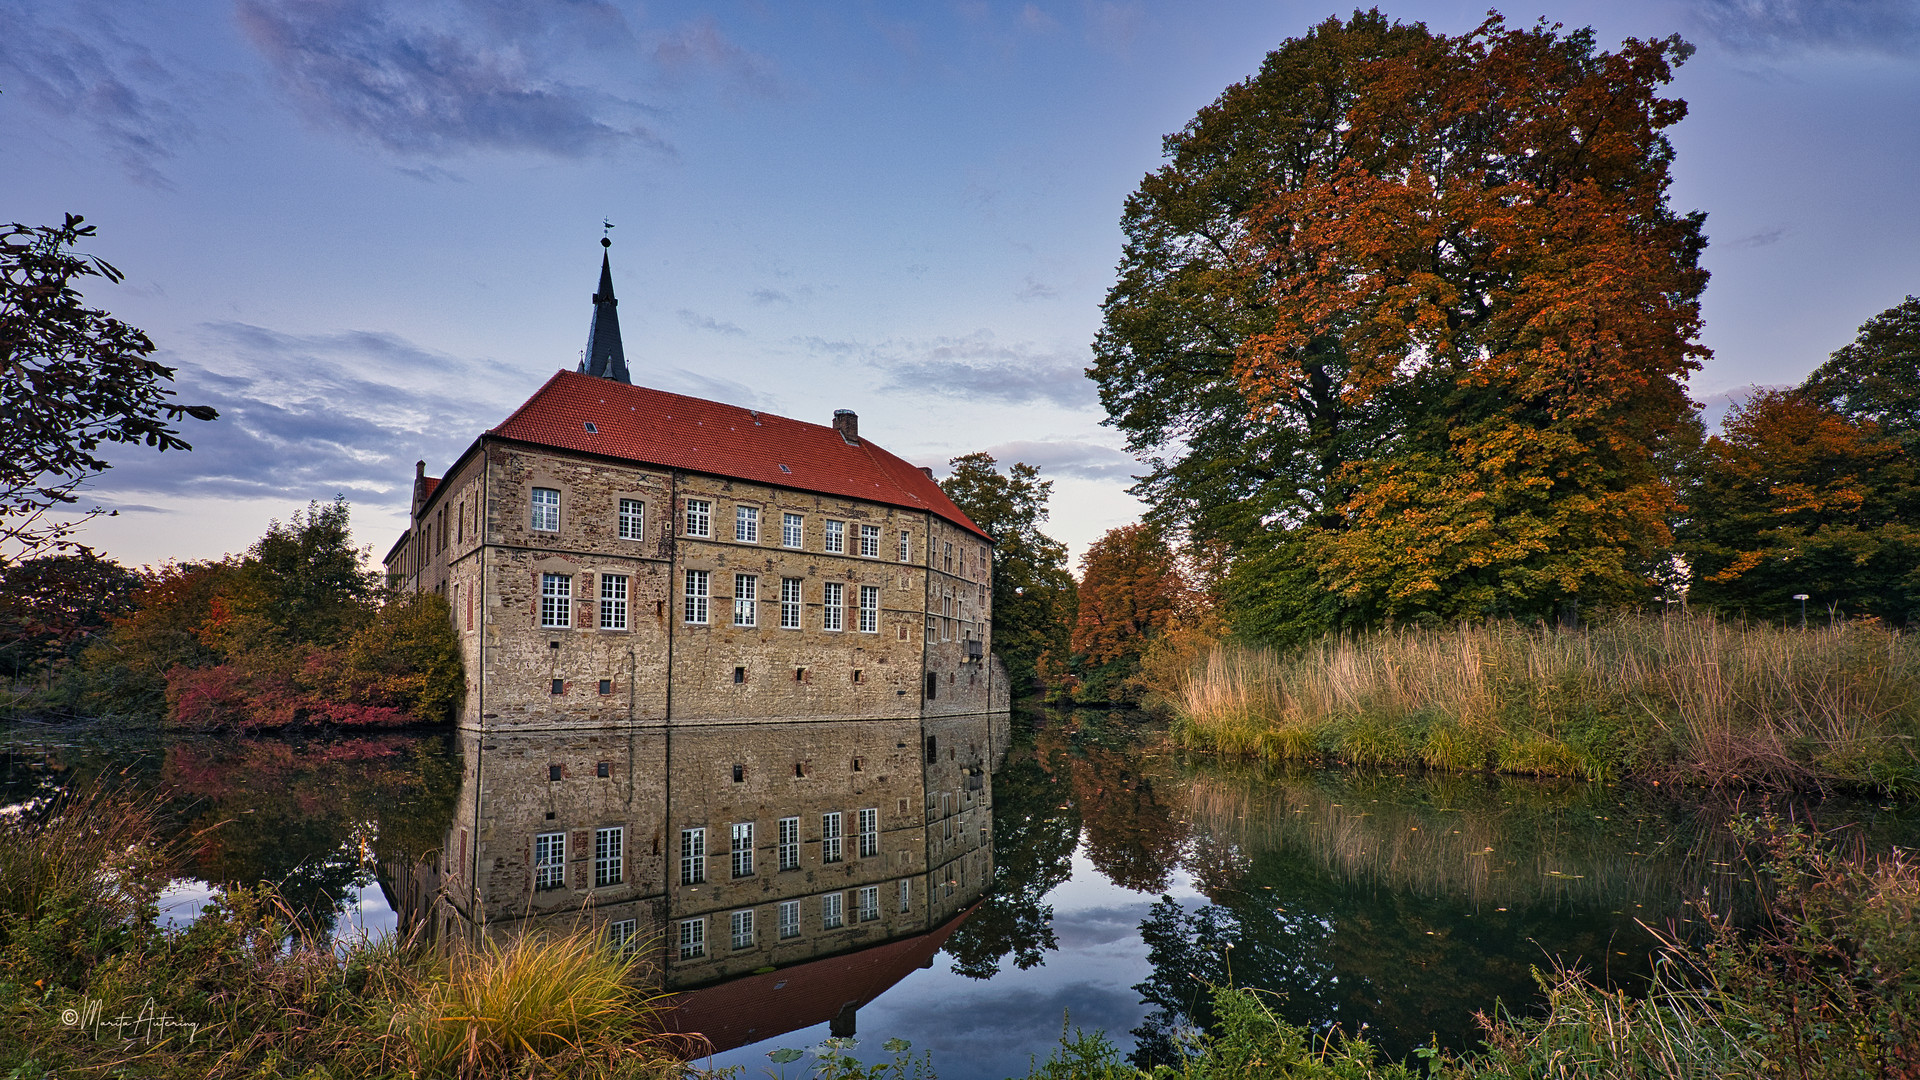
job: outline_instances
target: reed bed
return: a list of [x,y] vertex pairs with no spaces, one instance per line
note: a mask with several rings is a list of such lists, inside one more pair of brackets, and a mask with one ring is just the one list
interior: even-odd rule
[[1920,791],[1920,642],[1874,624],[1846,622],[1809,630],[1730,622],[1705,614],[1616,617],[1576,631],[1501,622],[1441,629],[1399,628],[1326,640],[1291,652],[1223,642],[1159,693],[1177,713],[1176,737],[1185,745],[1227,755],[1286,761],[1314,760],[1601,779],[1628,776],[1671,782],[1781,788],[1853,787],[1910,794]]

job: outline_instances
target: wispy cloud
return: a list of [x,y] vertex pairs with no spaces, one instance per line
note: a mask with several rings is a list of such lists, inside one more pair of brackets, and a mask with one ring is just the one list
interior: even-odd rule
[[1726,242],[1723,246],[1734,249],[1747,249],[1769,246],[1778,242],[1791,232],[1787,226],[1777,226]]
[[921,340],[889,340],[874,344],[805,338],[798,343],[815,354],[858,357],[886,374],[882,390],[925,393],[972,399],[989,399],[1015,404],[1043,401],[1066,407],[1087,407],[1096,401],[1094,386],[1083,376],[1087,360],[1083,352],[1051,350],[1028,343],[1002,343],[989,331],[982,330],[969,335]]
[[1694,14],[1708,35],[1735,51],[1776,55],[1815,51],[1870,53],[1909,58],[1920,45],[1920,7],[1911,0],[1694,0]]
[[788,96],[789,91],[773,61],[740,45],[726,37],[712,18],[703,17],[661,36],[653,43],[652,54],[663,74],[673,79],[682,79],[697,73],[714,73],[730,90],[763,99],[776,99]]
[[1051,300],[1058,298],[1058,291],[1052,286],[1028,276],[1014,294],[1016,299],[1023,301]]
[[744,336],[746,331],[733,323],[721,320],[683,308],[678,310],[677,314],[681,321],[691,328],[731,336]]
[[1002,464],[1022,462],[1039,467],[1044,475],[1063,476],[1102,481],[1128,480],[1143,469],[1137,459],[1116,448],[1090,442],[1070,440],[1011,441],[988,447],[984,450]]

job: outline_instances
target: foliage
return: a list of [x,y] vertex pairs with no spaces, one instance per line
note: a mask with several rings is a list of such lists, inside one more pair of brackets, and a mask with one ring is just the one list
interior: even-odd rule
[[161,451],[191,449],[170,424],[187,417],[210,421],[218,415],[211,407],[171,402],[173,370],[151,359],[156,346],[145,334],[102,311],[85,306],[76,284],[88,276],[118,284],[122,273],[103,260],[73,250],[78,241],[95,236],[95,228],[68,214],[61,225],[32,227],[14,223],[0,228],[0,412],[7,420],[0,428],[0,562],[12,554],[31,556],[46,549],[77,546],[68,539],[75,524],[50,520],[49,513],[77,501],[76,490],[85,479],[111,467],[102,453],[104,443],[143,444]]
[[366,568],[367,552],[352,545],[348,505],[342,497],[329,504],[311,503],[305,511],[296,511],[289,523],[270,521],[266,534],[253,544],[201,633],[203,637],[229,655],[265,646],[339,645],[369,619],[379,576]]
[[1692,509],[1679,534],[1692,568],[1688,602],[1775,620],[1795,619],[1801,609],[1793,595],[1807,593],[1815,612],[1876,616],[1898,624],[1920,619],[1920,471],[1901,443],[1885,435],[1876,419],[1850,417],[1819,401],[1808,391],[1772,391],[1755,393],[1727,416],[1722,434],[1709,439],[1688,494]]
[[951,459],[951,475],[941,483],[942,489],[967,516],[995,539],[991,587],[993,619],[992,650],[1005,664],[1016,695],[1033,685],[1042,657],[1066,658],[1075,614],[1075,583],[1067,568],[1067,547],[1039,530],[1047,518],[1052,481],[1040,479],[1038,467],[1018,462],[1002,474],[990,454],[976,453]]
[[87,648],[62,683],[66,698],[76,709],[96,715],[161,716],[166,708],[167,672],[175,668],[201,666],[215,661],[219,655],[198,633],[211,616],[216,598],[237,572],[237,559],[217,562],[170,563],[147,573],[147,584],[131,598],[135,609],[118,620],[103,638]]
[[18,680],[69,662],[119,618],[133,610],[133,595],[147,584],[143,576],[113,561],[87,552],[47,555],[0,566],[0,676]]
[[447,598],[437,593],[421,592],[388,596],[371,621],[353,636],[345,649],[344,677],[357,701],[404,709],[414,720],[425,723],[449,722],[464,699],[466,689],[461,655]]
[[1811,398],[1856,421],[1872,421],[1904,447],[1909,459],[1920,452],[1920,299],[1909,295],[1904,302],[1878,314],[1860,327],[1855,341],[1839,349],[1806,379],[1801,389]]

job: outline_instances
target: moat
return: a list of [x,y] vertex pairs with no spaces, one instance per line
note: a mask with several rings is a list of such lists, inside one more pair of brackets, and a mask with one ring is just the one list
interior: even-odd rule
[[1141,1058],[1161,1052],[1179,1027],[1205,1021],[1205,984],[1224,981],[1276,990],[1288,1020],[1365,1030],[1395,1057],[1429,1041],[1475,1046],[1475,1012],[1535,1007],[1532,971],[1562,960],[1631,989],[1648,969],[1652,927],[1684,936],[1695,924],[1690,899],[1739,916],[1753,901],[1730,820],[1767,809],[1791,810],[1875,848],[1920,843],[1920,809],[1839,799],[1793,805],[1596,784],[1231,766],[1173,755],[1136,715],[1083,711],[873,724],[788,724],[776,739],[737,727],[632,734],[570,750],[449,734],[234,740],[84,726],[13,725],[0,740],[5,806],[46,797],[69,783],[117,777],[165,793],[171,824],[191,839],[188,873],[168,895],[180,920],[211,887],[268,880],[343,937],[416,926],[439,935],[502,931],[528,921],[591,918],[653,957],[669,988],[685,992],[682,1020],[715,1037],[718,1063],[759,1075],[772,1048],[811,1046],[835,1032],[856,1031],[863,1053],[904,1037],[947,1078],[1023,1076],[1063,1027],[1100,1028]]

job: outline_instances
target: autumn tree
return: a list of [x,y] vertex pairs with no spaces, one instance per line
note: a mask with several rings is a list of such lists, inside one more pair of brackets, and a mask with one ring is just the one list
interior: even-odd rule
[[133,610],[136,594],[147,585],[139,573],[90,551],[48,555],[0,566],[0,675],[14,680],[47,672],[57,663],[68,661],[110,628],[113,620]]
[[1902,304],[1885,310],[1860,327],[1855,341],[1838,350],[1808,377],[1801,392],[1851,420],[1872,420],[1883,433],[1900,441],[1909,455],[1920,455],[1920,299],[1909,295]]
[[950,459],[950,476],[941,482],[941,488],[970,519],[995,538],[992,573],[992,649],[1005,666],[1016,694],[1033,685],[1040,659],[1049,654],[1064,661],[1075,611],[1074,581],[1067,567],[1067,547],[1039,530],[1047,518],[1052,481],[1042,479],[1036,466],[1017,462],[1002,474],[993,456],[979,452]]
[[1146,525],[1137,524],[1111,529],[1090,547],[1082,560],[1083,572],[1077,587],[1078,612],[1071,639],[1072,651],[1098,664],[1142,653],[1149,637],[1168,626],[1181,598],[1182,586],[1173,551],[1155,531]]

